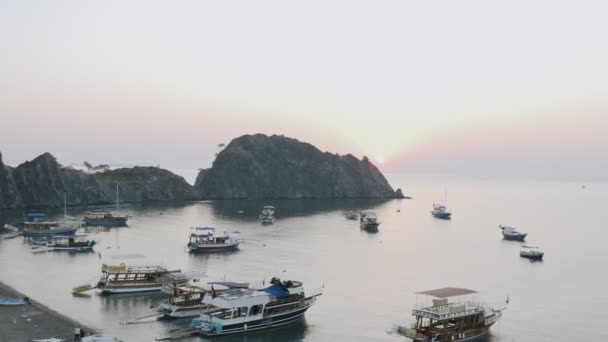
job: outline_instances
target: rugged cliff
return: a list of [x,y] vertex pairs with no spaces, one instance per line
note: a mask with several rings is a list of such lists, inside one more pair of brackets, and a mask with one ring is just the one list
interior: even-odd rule
[[231,141],[217,157],[210,169],[201,170],[194,186],[204,198],[217,199],[254,198],[403,198],[400,190],[394,191],[379,170],[365,158],[360,160],[350,154],[342,156],[321,151],[312,145],[294,139],[276,135],[270,136],[258,134],[242,136]]
[[63,206],[64,200],[64,193],[67,193],[67,199],[68,205],[84,205],[113,203],[116,198],[117,185],[121,202],[130,202],[172,200],[191,200],[200,198],[198,192],[181,177],[162,169],[151,167],[139,167],[110,170],[93,174],[61,166],[51,154],[46,153],[30,161],[26,162],[14,168],[6,166],[0,161],[0,208],[39,207],[56,207]]

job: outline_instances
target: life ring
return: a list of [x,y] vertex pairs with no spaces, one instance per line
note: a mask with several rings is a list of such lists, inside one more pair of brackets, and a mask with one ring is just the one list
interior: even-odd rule
[[132,268],[130,266],[127,270],[128,273],[131,273],[132,272]]

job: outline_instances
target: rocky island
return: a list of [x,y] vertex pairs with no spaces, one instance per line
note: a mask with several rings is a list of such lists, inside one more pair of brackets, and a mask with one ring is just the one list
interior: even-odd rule
[[218,154],[211,168],[201,170],[193,187],[184,178],[157,167],[142,167],[122,168],[111,170],[105,167],[93,173],[62,166],[51,153],[45,153],[32,160],[13,167],[5,165],[0,154],[0,208],[38,208],[61,207],[64,203],[64,193],[67,193],[67,205],[72,206],[82,206],[115,203],[117,186],[121,202],[168,201],[180,201],[214,199],[257,199],[376,198],[380,199],[403,198],[401,190],[394,191],[380,171],[365,157],[361,160],[350,154],[340,155],[321,151],[312,145],[285,136],[256,134],[242,136],[234,139]]
[[196,180],[195,187],[205,199],[246,199],[279,198],[292,199],[321,198],[404,198],[400,190],[394,191],[380,171],[365,157],[361,161],[349,153],[343,156],[321,151],[314,146],[288,137],[273,135],[256,134],[243,136],[233,139],[218,155],[210,169],[201,170]]

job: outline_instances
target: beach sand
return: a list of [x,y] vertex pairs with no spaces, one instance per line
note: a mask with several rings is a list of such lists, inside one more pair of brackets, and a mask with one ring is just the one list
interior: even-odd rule
[[[14,342],[31,341],[35,339],[59,338],[68,341],[73,341],[74,337],[74,328],[79,327],[85,330],[87,335],[92,334],[95,330],[78,323],[71,319],[62,315],[35,301],[31,301],[31,304],[15,306],[0,306],[0,342]],[[0,297],[22,298],[26,295],[20,293],[14,289],[0,282]]]

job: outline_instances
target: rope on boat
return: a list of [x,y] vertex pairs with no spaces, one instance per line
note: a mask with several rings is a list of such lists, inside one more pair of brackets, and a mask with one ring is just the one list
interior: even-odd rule
[[129,324],[133,324],[152,323],[156,321],[157,320],[152,321],[148,321],[140,322],[142,320],[148,318],[156,317],[157,318],[163,316],[157,313],[156,313],[148,315],[139,317],[126,322],[121,322],[121,324],[125,325]]

